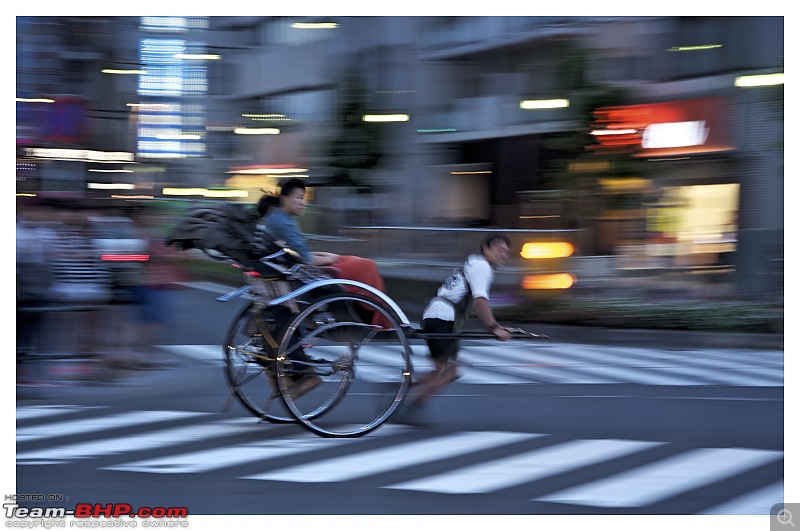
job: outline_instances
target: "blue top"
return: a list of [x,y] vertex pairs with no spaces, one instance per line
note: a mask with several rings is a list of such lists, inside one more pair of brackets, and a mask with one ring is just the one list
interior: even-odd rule
[[285,242],[285,246],[300,254],[304,261],[311,262],[312,258],[311,252],[303,236],[295,219],[280,208],[273,208],[267,216],[264,221],[265,226],[275,239],[281,241]]

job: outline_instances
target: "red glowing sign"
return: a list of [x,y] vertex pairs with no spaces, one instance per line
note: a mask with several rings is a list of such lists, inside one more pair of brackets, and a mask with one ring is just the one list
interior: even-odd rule
[[588,148],[598,152],[614,152],[629,153],[635,157],[707,153],[733,149],[727,139],[724,117],[725,100],[721,98],[699,98],[697,99],[662,103],[599,108],[595,110],[592,134],[596,142]]

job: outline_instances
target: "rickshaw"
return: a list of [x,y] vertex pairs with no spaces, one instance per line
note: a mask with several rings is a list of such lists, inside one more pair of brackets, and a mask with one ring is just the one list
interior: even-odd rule
[[[245,282],[243,286],[217,298],[224,303],[244,296],[247,302],[231,322],[223,348],[225,374],[230,390],[227,408],[234,397],[244,408],[262,421],[274,423],[298,423],[322,437],[359,437],[371,432],[387,421],[398,409],[412,383],[412,343],[436,336],[466,339],[494,338],[489,332],[460,332],[456,334],[427,334],[415,327],[398,304],[385,293],[361,282],[340,278],[334,268],[319,268],[305,263],[296,252],[262,235],[258,253],[252,249],[250,237],[256,220],[250,211],[230,204],[194,207],[164,243],[184,249],[197,249],[214,259],[226,262],[240,270]],[[513,338],[542,339],[547,337],[514,328]]]
[[[291,249],[281,248],[259,259],[259,266],[252,268],[220,256],[242,271],[245,285],[219,297],[218,301],[229,301],[243,296],[250,300],[234,319],[223,347],[227,380],[231,393],[248,411],[262,420],[275,423],[299,423],[316,434],[326,437],[359,437],[379,428],[398,409],[412,382],[412,343],[432,337],[451,337],[461,339],[485,339],[495,337],[487,332],[460,332],[456,334],[430,334],[415,328],[399,305],[385,293],[363,283],[336,277],[335,270],[306,265]],[[513,328],[513,338],[542,339],[547,337]],[[372,325],[374,312],[381,314],[388,326]],[[309,389],[303,388],[302,383],[313,378],[314,386]]]

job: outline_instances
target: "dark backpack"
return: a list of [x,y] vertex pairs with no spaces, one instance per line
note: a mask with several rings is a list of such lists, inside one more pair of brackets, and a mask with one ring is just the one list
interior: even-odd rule
[[198,249],[213,255],[215,251],[249,268],[255,268],[259,258],[264,255],[265,250],[258,251],[253,245],[257,222],[259,218],[256,208],[250,204],[230,202],[222,202],[213,204],[204,204],[190,207],[184,215],[171,230],[165,241],[165,245],[172,245],[181,250]]

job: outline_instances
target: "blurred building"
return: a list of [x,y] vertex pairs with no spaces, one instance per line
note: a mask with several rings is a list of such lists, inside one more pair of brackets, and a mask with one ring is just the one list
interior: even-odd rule
[[68,190],[114,196],[227,197],[251,202],[287,175],[302,176],[312,187],[314,207],[305,220],[310,231],[333,234],[342,225],[424,225],[579,230],[575,243],[578,255],[612,259],[616,270],[629,271],[682,269],[710,282],[734,280],[740,294],[782,291],[783,225],[783,17],[17,17],[17,191]]

